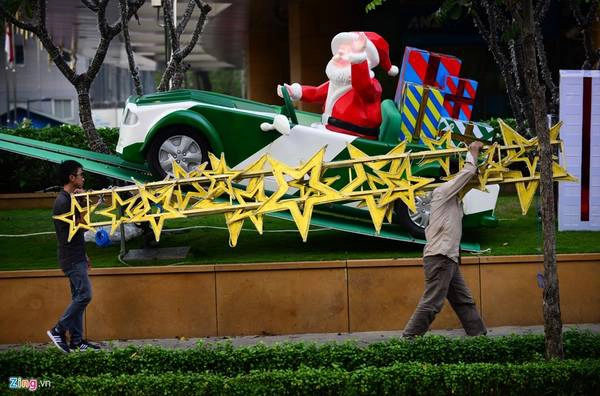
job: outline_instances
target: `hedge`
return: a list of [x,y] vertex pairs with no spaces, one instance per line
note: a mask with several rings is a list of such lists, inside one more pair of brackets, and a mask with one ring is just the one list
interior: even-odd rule
[[[3,152],[0,156],[0,168],[3,176],[0,180],[0,193],[30,192],[42,190],[59,184],[57,178],[57,165],[47,161],[10,153]],[[73,125],[64,125],[56,127],[50,127],[37,129],[33,128],[0,129],[0,133],[9,134],[72,147],[89,150],[84,131],[81,127]],[[98,132],[110,149],[114,152],[118,139],[118,128],[99,128]],[[87,173],[85,185],[86,188],[101,188],[109,185],[108,180],[104,177]]]
[[[17,375],[42,376],[57,374],[65,376],[137,374],[143,372],[161,373],[172,372],[207,372],[230,376],[247,373],[253,370],[295,370],[302,366],[317,368],[339,367],[345,370],[355,370],[366,366],[385,367],[398,363],[417,362],[436,364],[449,363],[516,363],[544,361],[544,338],[540,334],[527,336],[485,337],[454,339],[437,336],[426,336],[413,341],[393,340],[361,347],[354,343],[329,343],[320,345],[308,343],[289,343],[270,346],[259,344],[254,346],[235,348],[230,344],[218,344],[211,346],[200,346],[190,349],[166,349],[158,347],[133,347],[90,353],[72,353],[66,356],[54,348],[39,350],[28,348],[0,352],[0,378]],[[600,335],[586,332],[566,332],[564,336],[565,355],[567,359],[600,358]]]
[[474,363],[445,364],[437,365],[418,363],[401,363],[386,367],[369,367],[348,371],[338,367],[328,368],[301,367],[296,370],[253,371],[246,374],[229,377],[208,373],[171,373],[157,374],[146,372],[133,375],[109,375],[67,377],[55,375],[42,378],[51,382],[51,388],[37,388],[45,394],[68,395],[96,395],[117,394],[121,395],[176,394],[263,395],[332,395],[336,394],[355,395],[409,394],[414,395],[547,395],[551,394],[572,395],[595,395],[600,387],[600,359],[593,360],[531,362],[520,364]]

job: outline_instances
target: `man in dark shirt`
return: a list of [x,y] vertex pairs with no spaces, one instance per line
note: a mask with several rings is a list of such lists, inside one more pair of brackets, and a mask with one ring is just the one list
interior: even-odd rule
[[[88,275],[88,270],[92,265],[85,251],[84,240],[84,231],[80,229],[73,237],[70,242],[68,241],[69,229],[69,223],[54,219],[54,223],[58,244],[58,258],[60,266],[70,282],[72,301],[54,327],[46,332],[54,344],[62,351],[67,353],[71,350],[83,351],[89,349],[100,349],[97,345],[90,343],[83,338],[83,317],[85,309],[91,300],[92,294],[91,284]],[[84,180],[82,164],[72,160],[67,160],[60,164],[59,173],[60,181],[63,185],[63,189],[56,198],[53,209],[53,215],[55,216],[70,212],[71,208],[71,194],[82,193]],[[70,345],[66,341],[66,334],[68,330],[70,337]]]

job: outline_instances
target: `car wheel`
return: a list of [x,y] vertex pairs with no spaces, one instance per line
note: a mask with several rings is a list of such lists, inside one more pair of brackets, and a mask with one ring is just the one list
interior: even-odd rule
[[188,129],[176,128],[178,129],[170,129],[159,133],[152,142],[147,153],[147,161],[154,176],[161,179],[168,175],[173,175],[173,160],[177,163],[186,171],[190,171],[208,160],[208,156],[209,146],[205,138],[192,130]]
[[394,222],[399,225],[400,225],[414,237],[421,239],[425,239],[425,228],[428,226],[430,217],[431,201],[430,194],[423,196],[419,195],[415,196],[416,212],[412,212],[405,203],[400,200],[396,202],[394,210],[395,210]]

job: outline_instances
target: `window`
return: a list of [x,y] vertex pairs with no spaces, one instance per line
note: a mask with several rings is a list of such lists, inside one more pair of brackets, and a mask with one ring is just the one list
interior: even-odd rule
[[15,64],[20,66],[24,65],[24,45],[22,44],[16,44],[15,47],[15,54],[14,52],[15,58]]
[[72,101],[71,99],[54,99],[54,116],[60,119],[68,119],[73,118],[73,114]]

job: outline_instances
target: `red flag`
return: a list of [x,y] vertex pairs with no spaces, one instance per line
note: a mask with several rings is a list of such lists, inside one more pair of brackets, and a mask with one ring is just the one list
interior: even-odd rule
[[8,67],[12,67],[14,63],[14,52],[13,39],[12,30],[10,24],[6,23],[5,24],[5,44],[6,60],[6,64]]

